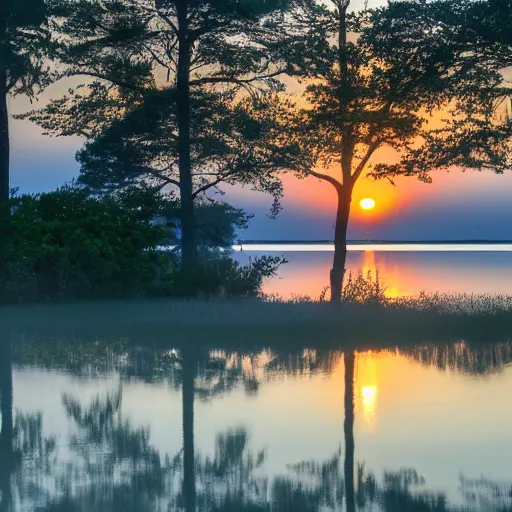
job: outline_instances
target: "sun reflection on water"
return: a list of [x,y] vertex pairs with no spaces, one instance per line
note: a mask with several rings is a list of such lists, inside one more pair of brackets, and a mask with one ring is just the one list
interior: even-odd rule
[[369,351],[356,354],[356,363],[357,367],[355,380],[357,397],[359,402],[359,406],[363,423],[368,430],[374,430],[376,426],[376,413],[378,393],[378,383],[377,366],[379,355]]
[[376,403],[377,393],[377,386],[364,386],[361,391],[362,399],[363,410],[368,414],[372,414],[374,412]]

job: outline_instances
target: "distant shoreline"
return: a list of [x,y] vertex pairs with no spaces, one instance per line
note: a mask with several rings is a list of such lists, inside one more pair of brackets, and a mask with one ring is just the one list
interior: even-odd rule
[[[347,244],[352,245],[414,245],[418,244],[427,245],[455,245],[471,245],[511,244],[512,240],[395,240],[347,240]],[[323,244],[334,244],[333,240],[247,240],[239,241],[236,245],[267,245],[277,244],[281,245],[304,244],[310,245]]]

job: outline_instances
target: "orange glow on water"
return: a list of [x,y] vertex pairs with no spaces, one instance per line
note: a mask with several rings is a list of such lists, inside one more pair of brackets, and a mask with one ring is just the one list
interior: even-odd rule
[[[347,270],[353,274],[361,272],[366,276],[369,272],[374,280],[378,272],[380,284],[386,296],[391,297],[416,295],[423,291],[430,292],[492,294],[509,294],[512,284],[512,273],[508,272],[512,256],[508,253],[489,253],[484,256],[468,253],[409,253],[366,250],[367,251],[349,251],[347,259]],[[317,300],[321,292],[329,283],[329,272],[332,267],[333,252],[302,252],[284,253],[289,263],[279,268],[278,277],[265,280],[264,293],[277,294],[286,298],[307,295]]]

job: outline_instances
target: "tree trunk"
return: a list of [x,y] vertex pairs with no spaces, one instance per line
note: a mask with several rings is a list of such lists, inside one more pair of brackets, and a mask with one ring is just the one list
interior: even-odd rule
[[[10,155],[9,130],[7,99],[7,80],[5,68],[0,67],[0,234],[3,230],[7,222],[10,213],[9,208],[10,189],[9,174]],[[0,66],[2,66],[1,61]]]
[[344,354],[345,374],[345,398],[344,396],[345,408],[344,435],[345,443],[344,476],[345,484],[346,506],[346,512],[355,512],[354,467],[354,453],[355,449],[354,434],[354,378],[355,356],[354,352]]
[[188,11],[188,0],[181,0],[176,2],[179,37],[179,48],[177,78],[177,104],[178,138],[179,171],[180,183],[181,219],[182,238],[181,242],[182,258],[182,270],[190,270],[195,266],[196,254],[195,227],[196,229],[191,163],[191,132],[190,85],[190,70],[191,66]]
[[351,187],[343,186],[338,191],[338,204],[335,228],[333,266],[330,274],[331,296],[331,302],[338,303],[341,301],[347,251],[347,232],[350,212],[351,196],[352,192]]
[[10,344],[4,339],[0,338],[0,407],[1,419],[0,442],[0,489],[2,497],[0,503],[0,512],[11,511],[12,492],[11,494],[11,475],[14,462],[13,447],[13,394],[12,371],[12,361]]
[[[347,249],[347,233],[350,211],[351,196],[354,183],[352,176],[352,163],[355,145],[353,126],[344,122],[341,130],[342,136],[342,145],[340,157],[341,171],[343,179],[343,185],[337,189],[338,199],[338,204],[335,229],[335,238],[334,242],[335,248],[333,266],[330,276],[331,292],[331,302],[337,303],[341,301]],[[338,2],[339,14],[338,39],[338,59],[340,70],[341,87],[339,89],[339,103],[341,119],[346,119],[352,91],[349,81],[347,53],[347,11],[350,1],[341,0]]]
[[183,491],[185,507],[185,512],[195,512],[196,508],[195,465],[194,432],[194,399],[195,391],[194,384],[196,373],[196,358],[193,349],[186,348],[182,350],[183,372],[182,393],[183,433]]

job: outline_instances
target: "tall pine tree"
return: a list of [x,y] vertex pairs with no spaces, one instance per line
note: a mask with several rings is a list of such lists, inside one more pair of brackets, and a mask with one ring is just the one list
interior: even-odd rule
[[168,184],[176,187],[180,194],[182,238],[182,264],[185,269],[193,268],[196,258],[196,224],[194,203],[199,194],[222,183],[256,183],[257,187],[280,195],[280,181],[271,175],[275,165],[268,156],[274,153],[278,145],[272,144],[263,114],[267,107],[261,101],[261,91],[281,88],[277,78],[284,70],[283,52],[285,36],[281,29],[287,2],[283,0],[144,0],[57,0],[60,16],[55,18],[53,28],[61,43],[60,58],[70,76],[84,75],[90,79],[66,96],[51,103],[43,112],[31,112],[28,116],[49,131],[62,135],[77,134],[87,137],[88,143],[78,157],[83,165],[81,179],[86,184],[102,189],[132,181],[153,179],[159,187]]

